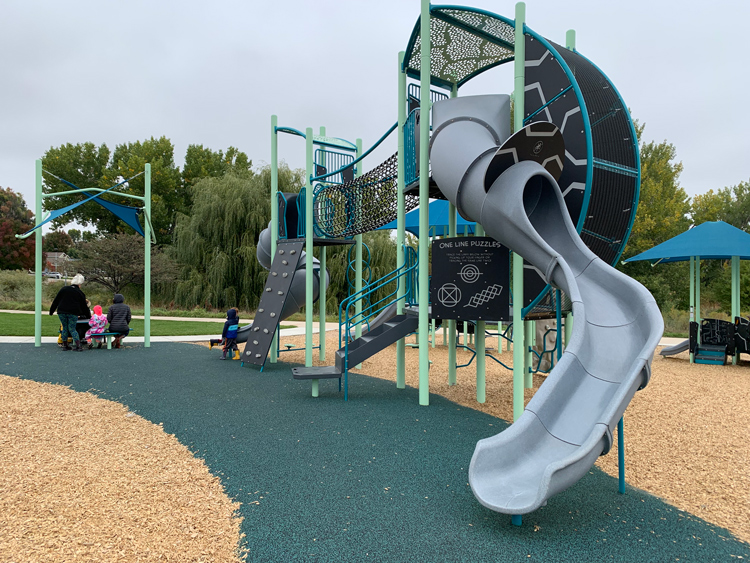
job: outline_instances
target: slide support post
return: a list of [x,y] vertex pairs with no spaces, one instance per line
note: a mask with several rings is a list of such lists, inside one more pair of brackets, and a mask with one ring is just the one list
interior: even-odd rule
[[420,126],[419,195],[419,275],[418,283],[419,319],[418,327],[419,359],[419,404],[425,406],[429,405],[429,317],[428,313],[429,299],[429,148],[431,98],[430,97],[431,77],[430,50],[431,46],[430,25],[430,0],[421,0],[421,57],[420,80]]
[[[523,277],[523,257],[513,252],[513,276],[512,280],[513,302],[513,415],[514,422],[520,417],[524,409],[524,390],[525,376],[524,371],[525,357],[524,327],[522,311],[524,298]],[[518,131],[523,128],[525,76],[525,37],[523,32],[525,23],[525,2],[518,2],[515,6],[515,50],[514,73],[514,131]]]
[[[405,198],[404,194],[405,184],[405,149],[404,128],[406,120],[406,75],[403,71],[403,60],[406,52],[402,51],[398,53],[398,146],[397,191],[397,231],[396,235],[397,259],[397,268],[403,268],[405,264]],[[403,338],[397,341],[397,370],[396,385],[398,389],[405,389],[405,339]],[[396,314],[401,315],[404,311],[404,303],[406,291],[406,282],[405,277],[401,277],[398,282],[397,299],[397,307]]]

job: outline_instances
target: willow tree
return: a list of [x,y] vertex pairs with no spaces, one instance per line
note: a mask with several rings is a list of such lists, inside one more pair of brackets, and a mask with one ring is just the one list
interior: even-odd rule
[[[190,215],[178,217],[172,254],[181,268],[181,278],[176,287],[174,299],[182,307],[228,308],[236,306],[244,310],[255,310],[268,274],[256,259],[256,246],[260,232],[267,227],[270,220],[270,167],[265,167],[257,173],[240,176],[230,173],[220,178],[204,178],[191,187],[193,204]],[[283,165],[279,167],[279,190],[285,192],[298,192],[302,183],[302,172]]]

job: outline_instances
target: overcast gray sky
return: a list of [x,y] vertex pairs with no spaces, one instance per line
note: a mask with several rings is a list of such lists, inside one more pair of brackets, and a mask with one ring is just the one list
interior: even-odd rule
[[[396,121],[397,52],[404,49],[419,14],[419,0],[297,0],[131,1],[74,0],[68,1],[4,0],[0,5],[0,125],[0,185],[22,193],[31,209],[34,204],[34,161],[52,146],[89,141],[114,148],[117,144],[166,135],[175,145],[175,161],[181,166],[188,144],[202,144],[215,150],[236,146],[260,166],[270,160],[270,116],[277,113],[280,125],[299,128],[327,126],[327,134],[372,144]],[[680,182],[690,196],[750,179],[748,92],[750,88],[746,51],[750,6],[746,0],[716,0],[712,2],[568,0],[528,0],[527,25],[542,35],[564,45],[566,29],[576,29],[578,50],[599,66],[616,85],[635,118],[646,124],[645,139],[672,142],[685,168]],[[512,64],[506,64],[467,84],[459,94],[508,93],[512,90]],[[279,143],[279,156],[294,167],[304,167],[304,141],[285,135]],[[466,4],[513,18],[515,2],[495,0],[475,0]],[[367,170],[395,148],[395,140],[364,164]]]

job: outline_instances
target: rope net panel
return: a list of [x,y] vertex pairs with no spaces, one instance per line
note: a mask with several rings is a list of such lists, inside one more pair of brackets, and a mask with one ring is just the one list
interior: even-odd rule
[[[431,55],[431,75],[446,84],[461,84],[481,71],[514,59],[514,26],[496,16],[476,11],[456,8],[436,8],[431,11],[430,25]],[[421,40],[418,21],[414,29],[406,57],[407,62],[406,69],[409,74],[418,76],[421,66],[420,52]]]
[[[314,194],[313,207],[314,227],[317,235],[333,238],[345,238],[374,230],[396,219],[398,210],[397,179],[398,155],[394,154],[376,168],[349,182],[339,185],[327,185],[319,184]],[[405,199],[405,213],[417,207],[419,203],[419,196],[406,194]]]

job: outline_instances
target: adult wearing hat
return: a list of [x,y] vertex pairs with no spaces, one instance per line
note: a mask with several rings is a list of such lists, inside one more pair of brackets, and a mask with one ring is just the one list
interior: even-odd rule
[[71,349],[68,345],[67,341],[69,336],[73,338],[74,346],[75,351],[82,351],[80,336],[77,330],[76,326],[79,316],[84,316],[88,319],[91,315],[85,295],[79,286],[85,282],[84,277],[80,274],[76,274],[71,281],[71,285],[62,287],[56,296],[50,308],[49,314],[52,315],[57,311],[62,327],[62,335],[63,350],[67,351]]

